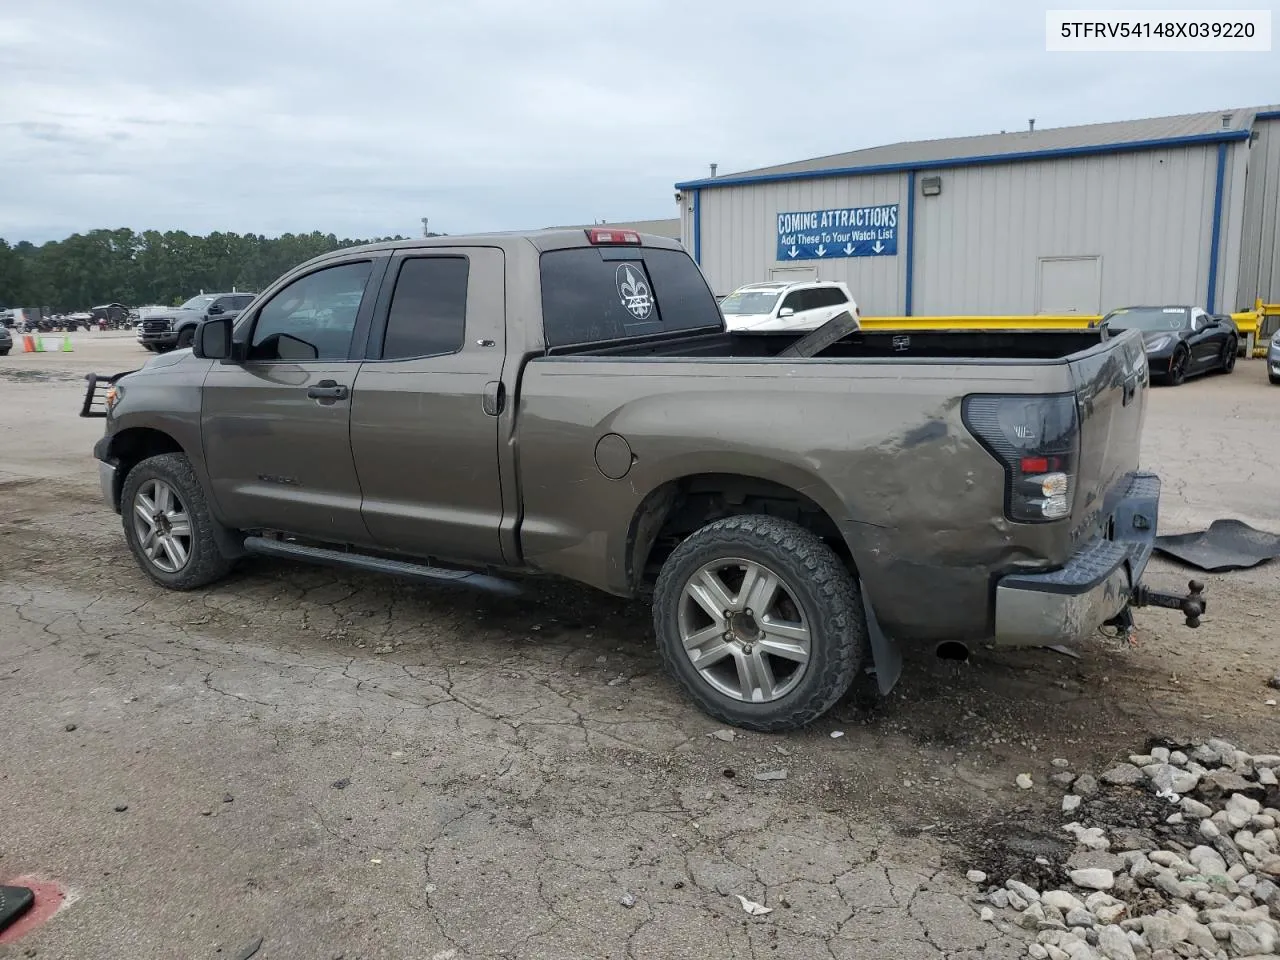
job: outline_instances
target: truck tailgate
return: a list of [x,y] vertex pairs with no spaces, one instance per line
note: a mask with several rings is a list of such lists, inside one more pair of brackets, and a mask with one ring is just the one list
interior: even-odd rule
[[1104,529],[1110,515],[1109,495],[1116,496],[1122,491],[1121,478],[1137,469],[1148,385],[1147,363],[1141,335],[1135,331],[1128,331],[1107,340],[1070,361],[1080,423],[1080,453],[1072,515],[1073,523],[1072,539],[1078,542],[1089,539]]

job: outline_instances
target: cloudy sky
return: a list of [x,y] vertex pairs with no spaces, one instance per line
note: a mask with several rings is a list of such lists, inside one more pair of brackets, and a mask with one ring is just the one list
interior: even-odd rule
[[722,173],[890,142],[1020,129],[1031,116],[1043,127],[1247,106],[1280,100],[1280,56],[1272,54],[1046,54],[1044,5],[1028,0],[865,1],[861,0],[635,0],[629,4],[577,0],[0,0],[0,237],[39,242],[98,227],[277,232],[319,230],[358,237],[420,231],[420,217],[446,233],[675,216],[673,183],[702,175],[713,160]]

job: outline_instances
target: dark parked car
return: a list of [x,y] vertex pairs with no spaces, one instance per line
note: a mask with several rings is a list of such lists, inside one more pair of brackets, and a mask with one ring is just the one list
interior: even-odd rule
[[5,356],[9,354],[12,348],[13,344],[12,336],[8,327],[0,323],[0,356]]
[[1113,334],[1126,330],[1139,330],[1142,334],[1151,377],[1160,379],[1171,386],[1177,386],[1190,376],[1215,371],[1231,374],[1238,354],[1239,336],[1233,321],[1226,315],[1211,315],[1199,307],[1184,305],[1164,306],[1133,306],[1113,310],[1102,319],[1101,325]]

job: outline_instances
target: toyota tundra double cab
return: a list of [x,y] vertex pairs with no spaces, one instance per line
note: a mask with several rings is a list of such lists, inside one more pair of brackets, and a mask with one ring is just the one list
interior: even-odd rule
[[125,538],[143,572],[162,587],[184,591],[212,584],[249,553],[387,572],[453,585],[516,589],[526,572],[559,575],[623,597],[651,594],[658,655],[695,703],[716,718],[753,730],[781,730],[810,723],[832,707],[867,665],[886,692],[897,679],[903,647],[990,640],[1005,645],[1052,645],[1088,639],[1104,622],[1125,628],[1133,605],[1180,607],[1193,627],[1204,605],[1197,586],[1186,596],[1155,594],[1141,584],[1158,523],[1159,478],[1138,468],[1149,371],[1138,331],[867,332],[831,324],[805,337],[732,335],[700,270],[677,241],[600,228],[388,242],[326,254],[284,275],[238,316],[206,319],[189,349],[152,359],[138,372],[90,380],[82,413],[105,416],[105,434],[95,446],[105,499],[122,517]]

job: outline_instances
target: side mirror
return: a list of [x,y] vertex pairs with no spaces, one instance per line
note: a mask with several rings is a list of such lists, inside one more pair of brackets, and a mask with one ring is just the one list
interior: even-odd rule
[[214,303],[208,308],[207,313],[208,316],[214,316],[222,314],[224,312],[224,308],[219,303]]
[[232,320],[228,316],[204,320],[198,327],[193,343],[193,354],[199,358],[222,361],[230,359],[233,353],[232,334]]
[[781,318],[793,316],[796,311],[792,308],[788,307],[784,307],[779,310],[778,316]]

